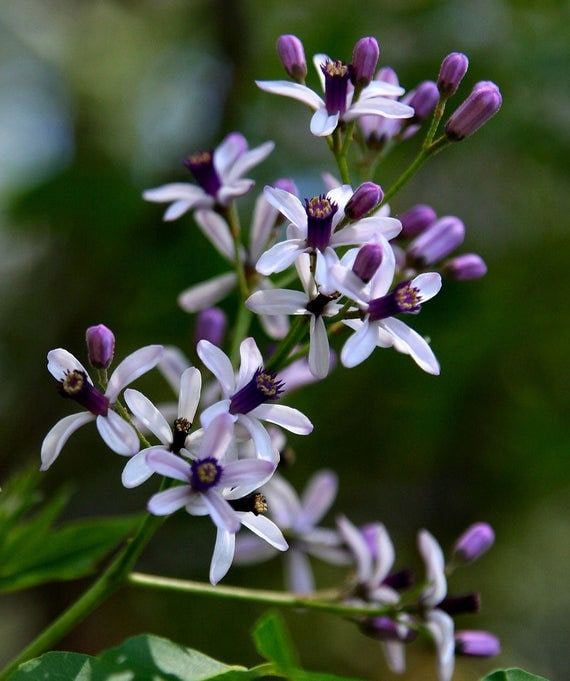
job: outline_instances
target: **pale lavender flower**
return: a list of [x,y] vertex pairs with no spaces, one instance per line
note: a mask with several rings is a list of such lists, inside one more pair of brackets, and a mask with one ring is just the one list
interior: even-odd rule
[[171,204],[162,218],[166,221],[175,220],[191,209],[213,208],[217,205],[226,206],[234,199],[247,193],[255,185],[252,179],[244,179],[243,175],[264,160],[274,148],[274,142],[267,142],[249,151],[247,141],[240,133],[234,132],[226,136],[222,142],[213,152],[207,151],[198,152],[190,156],[185,164],[192,173],[198,184],[182,183],[172,183],[144,191],[143,197],[150,202]]
[[[323,470],[316,473],[309,481],[301,498],[287,480],[276,474],[263,488],[263,493],[267,497],[270,514],[278,527],[285,533],[290,545],[289,550],[284,556],[287,589],[295,593],[312,593],[315,588],[314,578],[308,556],[312,556],[334,565],[346,565],[350,563],[350,556],[342,545],[342,539],[337,531],[317,526],[332,505],[336,497],[338,486],[337,476],[331,471]],[[246,565],[266,560],[276,555],[274,550],[254,537],[238,536],[236,546],[236,563]]]
[[388,97],[401,96],[404,91],[400,87],[378,80],[373,81],[363,88],[357,101],[353,101],[354,88],[350,82],[350,67],[339,60],[331,60],[327,55],[317,54],[313,59],[324,93],[324,101],[316,92],[304,85],[287,81],[255,81],[259,88],[267,92],[292,98],[302,102],[315,111],[311,119],[310,130],[316,136],[331,135],[341,121],[348,122],[367,115],[398,119],[413,117],[413,109]]
[[[382,148],[387,142],[395,137],[401,129],[402,121],[398,119],[367,115],[359,118],[358,123],[360,127],[368,145],[373,148]],[[399,81],[396,72],[390,67],[382,67],[376,74],[375,80],[385,82],[399,88]],[[397,100],[399,95],[386,95],[390,99]]]
[[240,368],[236,377],[229,358],[221,349],[206,341],[201,341],[197,347],[198,356],[216,378],[220,386],[223,398],[202,412],[200,419],[203,427],[207,427],[216,416],[223,413],[228,414],[231,422],[244,430],[253,441],[259,458],[277,463],[278,456],[268,433],[260,421],[268,421],[296,434],[306,435],[313,431],[313,426],[307,417],[299,411],[291,407],[275,403],[283,391],[283,383],[275,373],[264,369],[262,356],[253,338],[247,338],[240,344]]
[[463,222],[455,216],[445,216],[440,218],[419,234],[410,244],[407,253],[409,261],[422,267],[436,263],[447,256],[462,243],[465,237],[465,227]]
[[84,424],[94,421],[103,440],[116,453],[126,456],[131,456],[139,451],[139,440],[135,429],[116,412],[114,408],[120,393],[125,387],[156,366],[163,354],[163,347],[159,345],[150,345],[137,350],[125,358],[112,373],[104,393],[95,388],[89,374],[83,366],[73,355],[63,348],[51,350],[48,354],[48,370],[60,384],[59,389],[62,396],[72,399],[82,406],[86,410],[62,419],[50,430],[44,439],[41,450],[41,471],[47,470],[57,458],[71,434]]

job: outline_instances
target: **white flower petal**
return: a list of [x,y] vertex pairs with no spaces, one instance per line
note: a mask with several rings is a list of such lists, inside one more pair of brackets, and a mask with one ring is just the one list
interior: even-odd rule
[[356,332],[349,337],[342,349],[341,354],[341,362],[345,367],[350,368],[354,367],[361,363],[368,358],[376,346],[376,340],[377,336],[374,324],[365,321]]
[[127,389],[124,394],[124,398],[129,408],[137,419],[141,422],[143,426],[157,437],[163,445],[169,445],[172,441],[173,437],[171,429],[164,417],[151,401],[139,391],[132,389]]
[[440,371],[440,365],[430,346],[422,336],[398,319],[392,317],[382,320],[379,324],[394,337],[394,345],[399,352],[410,355],[415,362],[425,371],[433,375],[439,375]]
[[232,395],[235,390],[235,378],[232,365],[227,355],[219,348],[206,340],[201,340],[197,345],[197,353],[204,364],[216,378],[220,384],[226,396]]
[[198,458],[212,457],[218,459],[222,459],[232,441],[234,433],[234,420],[232,416],[228,414],[220,414],[214,418],[206,429],[200,443],[198,453]]
[[290,325],[287,316],[283,315],[266,315],[260,314],[259,319],[261,325],[265,333],[271,338],[275,340],[281,340],[286,336],[290,329]]
[[338,206],[338,210],[333,217],[332,224],[334,230],[339,222],[344,218],[344,210],[346,205],[352,196],[354,192],[352,188],[349,184],[343,184],[332,189],[327,193],[327,197]]
[[315,584],[313,575],[309,560],[305,554],[296,549],[290,548],[284,556],[286,567],[286,578],[288,590],[294,593],[301,594],[311,594],[315,589]]
[[258,458],[274,463],[277,463],[279,455],[275,449],[267,431],[261,423],[255,417],[248,415],[240,414],[237,421],[245,428],[252,438]]
[[110,408],[106,416],[98,416],[96,419],[96,425],[100,435],[110,449],[119,454],[127,456],[131,456],[135,454],[139,451],[139,441],[137,433],[131,425]]
[[279,404],[271,404],[267,403],[259,406],[250,412],[250,415],[255,418],[265,420],[280,426],[293,433],[301,435],[306,435],[312,432],[313,426],[309,419],[298,410],[288,406]]
[[354,301],[363,308],[367,308],[367,302],[369,297],[366,292],[366,284],[350,269],[341,264],[332,266],[330,271],[331,279],[334,283],[337,290],[347,297]]
[[255,81],[257,86],[262,90],[269,93],[289,97],[302,102],[313,109],[317,109],[325,104],[319,95],[309,88],[303,85],[286,81]]
[[238,565],[252,565],[272,558],[277,555],[274,548],[255,535],[240,535],[236,535],[236,543],[234,559],[234,563]]
[[337,525],[344,540],[353,554],[356,562],[356,566],[357,576],[359,583],[368,583],[372,575],[372,556],[367,544],[362,534],[358,528],[344,516],[337,517]]
[[440,274],[433,272],[426,273],[423,273],[417,276],[412,280],[411,285],[419,289],[422,303],[427,301],[434,297],[441,290],[442,284],[442,279]]
[[47,358],[48,362],[47,369],[56,380],[61,381],[65,378],[66,374],[75,371],[83,372],[92,386],[92,382],[84,366],[69,352],[61,347],[48,352]]
[[200,371],[194,367],[190,367],[183,372],[180,381],[180,389],[178,407],[178,417],[186,419],[192,423],[194,419],[200,398],[202,381]]
[[252,380],[256,370],[263,366],[263,358],[253,337],[250,337],[243,340],[240,346],[240,367],[236,383],[236,392],[242,388]]
[[159,187],[147,190],[143,192],[143,198],[148,201],[160,203],[183,201],[192,202],[206,197],[204,190],[197,186],[189,183],[170,183]]
[[403,674],[406,670],[405,651],[405,645],[399,641],[384,641],[382,644],[383,650],[386,660],[387,665],[392,672],[399,674]]
[[444,599],[447,593],[447,582],[445,572],[445,559],[441,547],[435,538],[426,530],[421,530],[418,534],[418,549],[426,566],[426,581],[428,584],[422,593],[421,600],[427,607],[435,607]]
[[213,489],[211,489],[201,495],[207,507],[210,515],[213,521],[218,528],[235,534],[239,530],[240,524],[239,517],[226,500],[222,498],[218,492]]
[[148,511],[154,515],[163,516],[171,514],[183,507],[191,501],[194,496],[189,485],[184,485],[175,487],[156,494],[151,497],[147,505]]
[[224,464],[220,485],[224,487],[247,486],[254,484],[259,487],[266,483],[271,477],[275,470],[275,464],[271,461],[255,459],[243,459]]
[[393,250],[384,237],[377,237],[382,247],[382,257],[380,265],[373,277],[370,283],[370,298],[378,298],[387,294],[394,280],[396,264],[395,255]]
[[343,120],[348,121],[353,120],[364,115],[376,115],[391,119],[405,119],[413,117],[415,110],[411,107],[394,100],[382,97],[375,97],[357,101],[343,116]]
[[278,550],[283,551],[287,550],[288,544],[279,528],[269,519],[262,515],[255,515],[251,512],[239,513],[241,523],[262,539]]
[[197,211],[194,216],[195,220],[202,232],[220,254],[231,262],[234,262],[234,246],[229,227],[224,219],[217,213],[211,210],[202,209]]
[[232,132],[226,136],[214,151],[213,158],[213,164],[216,171],[220,177],[224,177],[228,171],[248,149],[248,143],[244,136],[240,133],[236,132]]
[[275,225],[278,212],[273,205],[268,202],[265,193],[261,193],[256,200],[253,212],[252,222],[250,234],[250,248],[249,250],[252,261],[256,262],[263,251]]
[[109,380],[105,394],[112,404],[118,397],[121,390],[145,373],[149,371],[156,366],[162,357],[164,349],[162,345],[150,345],[139,349],[126,357],[116,368],[113,372]]
[[144,449],[130,458],[124,468],[122,474],[121,478],[123,486],[127,488],[133,488],[139,486],[152,476],[154,471],[147,465],[146,459],[147,453],[153,450],[162,450],[162,447],[158,446]]
[[268,315],[292,315],[307,314],[306,306],[309,302],[306,294],[301,291],[297,291],[284,289],[268,289],[270,290],[257,291],[250,296],[245,303],[247,308],[256,313]]
[[192,472],[191,465],[185,460],[169,451],[156,447],[147,450],[146,461],[148,467],[154,472],[172,479],[187,483],[191,480]]
[[427,615],[427,621],[426,626],[433,637],[437,652],[438,664],[438,675],[439,681],[451,681],[453,676],[455,660],[454,655],[455,650],[454,627],[453,619],[446,613],[440,610],[434,610]]
[[241,177],[251,169],[266,159],[273,150],[275,146],[274,142],[268,141],[253,149],[242,154],[230,170],[224,177],[225,181],[231,183]]
[[95,416],[89,412],[85,411],[65,417],[56,423],[47,434],[43,441],[41,449],[41,471],[45,471],[49,468],[59,455],[68,438],[79,428],[83,425],[95,419]]
[[308,360],[310,370],[316,378],[323,379],[329,374],[330,352],[328,337],[326,327],[322,316],[316,317],[311,314],[310,321],[310,344]]
[[328,136],[333,133],[337,126],[340,117],[340,113],[329,115],[325,107],[318,108],[313,115],[310,122],[310,130],[313,135],[320,137]]
[[226,575],[230,568],[234,557],[235,547],[235,534],[219,528],[217,530],[216,540],[211,562],[209,578],[211,583],[215,585]]
[[395,558],[395,550],[391,539],[385,527],[382,523],[378,523],[376,537],[376,564],[371,579],[371,584],[375,586],[379,586],[387,576],[393,565]]
[[313,475],[306,486],[301,498],[303,522],[310,526],[315,526],[320,522],[331,507],[336,497],[338,489],[338,477],[332,470],[321,470]]
[[374,97],[382,96],[389,97],[399,97],[403,95],[405,91],[402,87],[380,80],[372,80],[362,91],[359,98],[359,101],[365,100]]
[[163,220],[167,222],[176,220],[184,214],[191,209],[195,202],[191,201],[183,200],[179,200],[171,204],[165,212],[163,216]]
[[[200,413],[200,421],[203,428],[207,428],[215,418],[222,414],[229,414],[230,398],[216,402]],[[194,438],[197,432],[191,434],[189,439],[187,439],[187,443],[194,442]],[[201,437],[199,441],[201,442]]]
[[279,475],[275,474],[264,488],[263,492],[268,498],[271,517],[272,517],[279,527],[286,529],[295,527],[295,523],[301,515],[302,509],[299,498],[295,490],[290,483]]
[[305,230],[304,235],[306,235],[307,219],[307,215],[304,207],[298,197],[285,190],[267,185],[264,189],[265,196],[268,202],[280,212],[288,220],[295,225]]
[[250,179],[241,179],[239,180],[235,180],[230,184],[222,186],[217,193],[217,201],[226,207],[231,201],[244,195],[255,185],[255,181]]
[[266,276],[271,274],[280,272],[288,268],[306,248],[306,244],[304,240],[292,239],[275,244],[272,248],[262,254],[256,265],[256,270],[260,273]]
[[401,229],[401,223],[396,218],[371,216],[360,220],[341,229],[333,234],[331,238],[331,246],[337,247],[343,245],[348,245],[361,244],[380,236],[390,239],[400,233]]
[[185,369],[190,366],[190,362],[181,350],[174,346],[165,346],[162,358],[158,363],[157,367],[177,395],[180,388],[180,378]]
[[331,60],[329,56],[323,53],[318,53],[313,56],[313,63],[323,90],[325,92],[325,78],[322,67],[326,65]]
[[182,292],[178,297],[178,304],[186,312],[193,313],[202,310],[215,304],[225,297],[237,285],[237,278],[234,272],[228,273],[214,277],[204,282],[191,287]]

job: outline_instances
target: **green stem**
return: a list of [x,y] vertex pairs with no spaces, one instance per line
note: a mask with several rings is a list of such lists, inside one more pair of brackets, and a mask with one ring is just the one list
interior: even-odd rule
[[445,109],[447,101],[447,97],[440,97],[440,98],[434,112],[430,126],[423,143],[422,148],[427,149],[431,144],[437,131],[440,122],[444,114]]
[[303,338],[307,331],[309,318],[305,314],[297,318],[293,323],[288,334],[281,342],[274,353],[267,362],[266,369],[276,370],[280,369],[288,357],[291,351],[299,341]]
[[235,365],[239,358],[240,348],[241,343],[247,335],[252,318],[252,313],[245,305],[242,300],[239,306],[238,311],[233,330],[230,351],[230,358],[233,364]]
[[[6,681],[21,663],[38,656],[51,649],[70,631],[81,622],[104,601],[119,588],[131,571],[143,550],[162,523],[164,518],[148,514],[143,520],[137,532],[121,552],[97,580],[66,610],[55,620],[30,644],[0,671],[0,681]],[[165,488],[164,482],[161,488]]]
[[133,423],[131,416],[127,409],[118,401],[114,405],[115,410],[121,415],[123,419],[127,421],[135,430],[139,439],[142,448],[147,448],[151,446],[150,443],[142,433],[136,427]]
[[225,210],[225,215],[229,225],[234,247],[234,265],[236,272],[240,294],[243,302],[249,297],[249,289],[245,272],[244,265],[241,255],[241,250],[242,246],[241,239],[241,229],[237,210],[235,203],[231,203]]
[[[213,586],[207,583],[136,573],[130,573],[128,580],[132,585],[179,593],[187,593],[217,598],[251,602],[288,608],[301,608],[311,610],[316,610],[349,617],[374,616],[393,614],[395,609],[388,606],[376,606],[372,605],[362,606],[347,605],[330,599],[333,594],[327,593],[322,595],[318,593],[308,596],[302,596],[287,592],[283,592],[217,585]],[[327,600],[322,599],[325,595]]]

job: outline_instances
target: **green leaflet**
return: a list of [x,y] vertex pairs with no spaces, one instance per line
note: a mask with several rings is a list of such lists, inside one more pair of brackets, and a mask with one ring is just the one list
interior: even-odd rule
[[481,681],[548,681],[544,677],[535,675],[518,668],[511,668],[509,669],[499,670],[495,671],[481,679]]

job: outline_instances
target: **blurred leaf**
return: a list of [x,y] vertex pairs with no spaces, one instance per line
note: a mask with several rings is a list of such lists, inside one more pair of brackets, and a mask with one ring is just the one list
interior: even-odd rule
[[509,668],[511,669],[498,670],[484,677],[481,681],[547,681],[545,677],[534,675],[518,668]]
[[101,681],[123,678],[141,681],[246,681],[250,679],[259,678],[258,674],[243,667],[224,664],[192,649],[184,647],[165,639],[150,635],[141,635],[127,640],[119,646],[103,653],[99,657],[62,652],[51,652],[21,665],[15,674],[11,677],[11,681],[29,681],[33,679],[44,678],[53,681]]
[[297,667],[299,663],[298,656],[288,631],[280,614],[276,612],[267,612],[257,622],[253,632],[253,636],[257,651],[265,658],[276,663],[279,669],[287,671],[293,667]]

